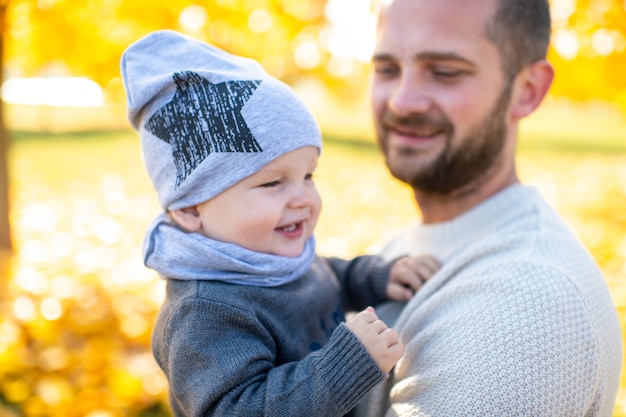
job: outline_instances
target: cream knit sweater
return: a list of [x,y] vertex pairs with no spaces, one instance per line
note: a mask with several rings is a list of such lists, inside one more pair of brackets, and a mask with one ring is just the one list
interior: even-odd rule
[[622,348],[619,322],[608,289],[596,264],[581,244],[534,188],[515,184],[464,215],[449,222],[431,225],[417,225],[391,243],[383,252],[384,257],[392,258],[404,254],[430,253],[443,261],[443,267],[416,295],[408,304],[386,304],[377,309],[379,315],[399,330],[408,352],[396,366],[393,378],[378,386],[358,408],[358,416],[564,416],[611,416],[622,364]]

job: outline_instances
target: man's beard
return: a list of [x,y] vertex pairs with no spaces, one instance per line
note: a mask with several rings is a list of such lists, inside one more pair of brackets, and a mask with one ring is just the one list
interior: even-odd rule
[[[478,184],[488,175],[490,170],[496,168],[505,142],[507,129],[505,118],[511,96],[511,85],[503,90],[494,107],[483,120],[458,141],[458,146],[453,146],[452,140],[454,133],[454,127],[448,119],[435,120],[422,114],[416,114],[405,117],[398,117],[388,111],[382,117],[383,135],[388,135],[389,130],[394,128],[414,130],[418,129],[443,132],[446,136],[446,146],[438,158],[422,168],[410,169],[396,169],[390,161],[388,149],[383,149],[387,158],[387,164],[391,173],[398,179],[411,185],[413,189],[433,194],[447,195],[451,193],[465,188],[472,183]],[[400,157],[418,153],[421,151],[408,148],[400,150]],[[384,138],[382,142],[383,148],[387,146],[388,139]]]

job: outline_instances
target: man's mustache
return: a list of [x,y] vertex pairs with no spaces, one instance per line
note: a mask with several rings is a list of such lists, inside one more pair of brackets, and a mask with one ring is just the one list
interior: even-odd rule
[[386,111],[382,118],[382,124],[385,128],[390,129],[415,130],[427,130],[451,132],[453,128],[452,124],[446,119],[436,118],[423,114],[410,114],[406,116],[399,116],[390,111]]

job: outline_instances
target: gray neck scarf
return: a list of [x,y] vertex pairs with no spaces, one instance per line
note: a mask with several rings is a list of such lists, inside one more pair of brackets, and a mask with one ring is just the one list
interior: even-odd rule
[[303,252],[297,257],[286,257],[255,252],[236,245],[211,239],[198,233],[188,233],[173,225],[168,216],[162,213],[149,228],[144,241],[144,264],[155,270],[165,277],[186,280],[205,280],[222,281],[242,285],[265,287],[273,287],[292,282],[307,272],[315,256],[315,242],[313,236],[306,242]]

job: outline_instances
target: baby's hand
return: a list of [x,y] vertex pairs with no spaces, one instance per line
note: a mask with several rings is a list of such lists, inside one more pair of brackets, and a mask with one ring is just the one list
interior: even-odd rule
[[421,286],[427,280],[439,270],[441,266],[438,260],[430,256],[422,255],[423,256],[404,257],[395,262],[391,269],[389,279],[387,286],[387,294],[390,299],[398,301],[408,301]]
[[379,368],[387,374],[403,355],[405,350],[401,342],[398,334],[394,329],[388,328],[386,324],[379,319],[372,307],[368,308],[351,317],[345,324],[357,337],[366,348],[375,361]]

